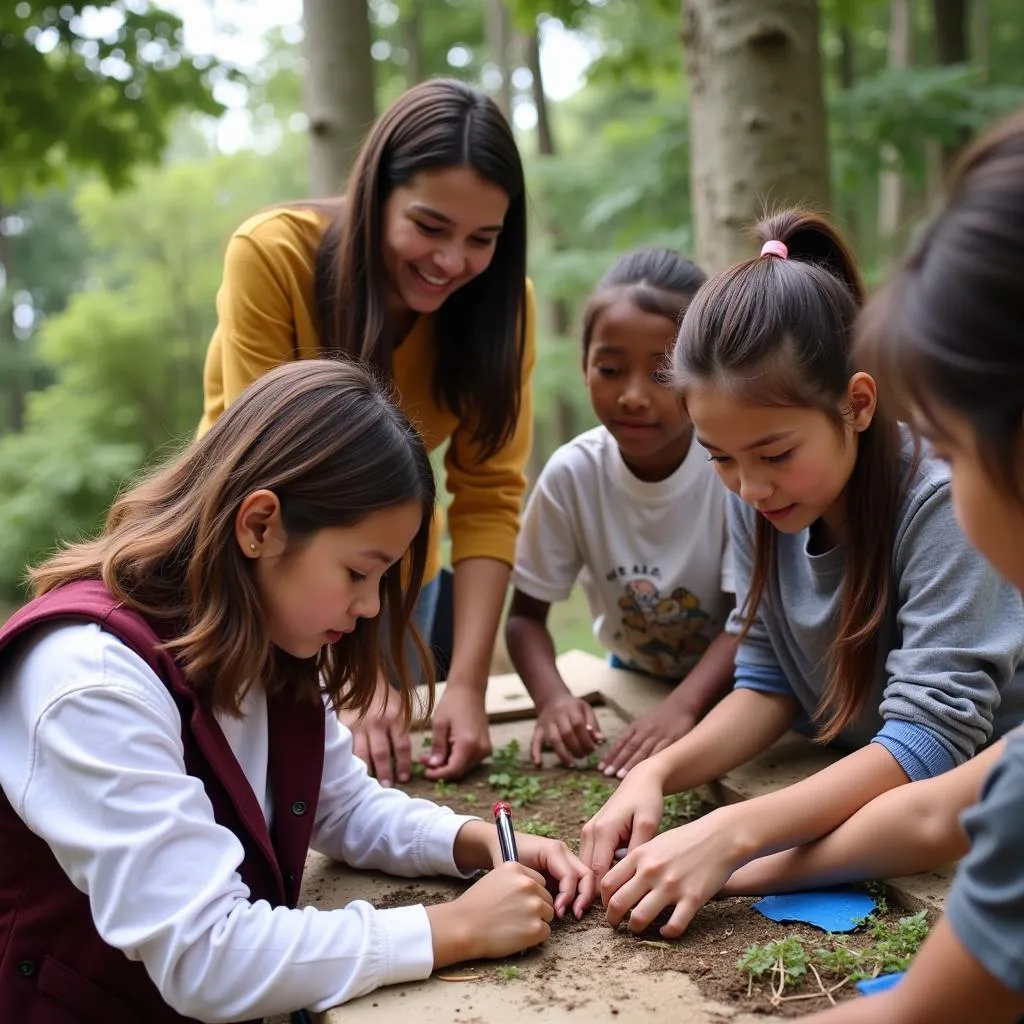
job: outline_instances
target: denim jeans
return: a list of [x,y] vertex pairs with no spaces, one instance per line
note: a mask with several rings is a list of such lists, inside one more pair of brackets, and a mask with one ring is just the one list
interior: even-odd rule
[[[413,612],[412,621],[425,645],[430,651],[430,640],[440,592],[440,574],[422,586]],[[410,638],[408,638],[405,653],[408,664],[415,665],[415,650]],[[382,616],[380,627],[380,635],[382,643],[386,642],[387,628],[386,616]],[[415,678],[414,682],[421,683],[423,679]],[[397,686],[397,680],[392,679],[392,684]],[[415,676],[419,676],[418,671]]]

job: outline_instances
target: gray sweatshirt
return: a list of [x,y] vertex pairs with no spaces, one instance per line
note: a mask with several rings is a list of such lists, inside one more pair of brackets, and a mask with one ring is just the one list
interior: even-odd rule
[[[850,751],[873,741],[885,746],[913,780],[934,776],[965,761],[991,740],[1024,721],[1024,667],[1017,669],[1024,654],[1024,603],[1021,594],[1001,579],[968,542],[954,519],[948,468],[925,450],[912,478],[896,526],[893,556],[893,602],[881,634],[875,685],[860,717],[839,736],[836,745]],[[830,649],[839,615],[845,556],[842,545],[820,554],[809,554],[809,531],[778,535],[776,564],[750,630],[738,649],[735,687],[792,695],[808,720],[816,709],[827,684]],[[737,606],[725,629],[739,635],[753,566],[756,511],[730,493],[729,517],[733,540]],[[909,469],[914,446],[905,434],[902,458]]]

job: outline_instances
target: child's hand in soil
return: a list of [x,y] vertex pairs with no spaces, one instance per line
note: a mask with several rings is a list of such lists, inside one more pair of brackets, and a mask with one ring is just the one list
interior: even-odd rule
[[632,851],[605,875],[601,890],[609,924],[615,928],[629,912],[629,930],[635,934],[644,931],[666,907],[674,906],[671,916],[659,932],[666,938],[677,938],[684,932],[696,912],[716,894],[742,859],[731,823],[730,808],[722,808],[695,822],[671,829]]
[[[558,887],[553,909],[560,920],[571,907],[575,917],[579,919],[593,900],[596,889],[596,881],[592,871],[559,840],[516,832],[516,842],[520,862],[542,874]],[[500,852],[496,864],[500,863]]]
[[587,702],[566,693],[550,700],[538,707],[538,716],[531,744],[531,756],[534,763],[540,767],[543,747],[547,746],[553,749],[561,762],[571,768],[575,760],[585,757],[594,750],[603,737],[594,712]]
[[692,730],[697,721],[697,715],[678,698],[671,694],[661,705],[650,712],[635,719],[620,735],[607,753],[598,764],[598,768],[607,776],[625,777],[626,773],[637,764],[666,748]]
[[431,928],[435,968],[465,960],[503,957],[544,942],[550,936],[550,923],[555,913],[552,899],[540,874],[520,863],[505,863],[485,875],[455,901],[425,908]]
[[349,709],[339,713],[339,720],[352,731],[354,755],[367,765],[369,773],[376,776],[382,786],[390,787],[396,777],[399,782],[408,782],[411,776],[412,756],[409,729],[402,721],[400,694],[381,676],[377,684],[377,691],[372,707],[363,715]]
[[650,769],[650,762],[642,762],[629,772],[619,787],[595,816],[582,827],[580,859],[594,871],[597,882],[601,883],[612,864],[617,850],[626,846],[631,852],[655,836],[664,811],[664,791],[661,776]]

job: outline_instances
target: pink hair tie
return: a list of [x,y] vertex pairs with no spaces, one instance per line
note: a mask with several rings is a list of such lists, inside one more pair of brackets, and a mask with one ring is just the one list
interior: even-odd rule
[[768,256],[775,256],[781,259],[788,259],[788,248],[783,242],[776,240],[768,240],[763,245],[760,254],[761,257]]

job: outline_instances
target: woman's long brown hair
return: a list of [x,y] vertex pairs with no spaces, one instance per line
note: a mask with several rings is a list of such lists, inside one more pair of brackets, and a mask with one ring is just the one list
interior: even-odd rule
[[[854,323],[866,293],[852,253],[838,232],[823,217],[795,208],[772,215],[756,226],[757,238],[784,242],[790,258],[763,257],[737,264],[713,278],[698,291],[683,320],[674,354],[674,373],[680,385],[711,382],[728,388],[754,404],[814,408],[824,413],[841,432],[848,412],[840,407],[856,368],[851,354]],[[880,404],[869,427],[858,435],[857,459],[842,498],[845,505],[845,557],[844,578],[827,686],[816,714],[821,742],[830,742],[860,714],[876,680],[879,659],[878,636],[890,610],[893,593],[893,550],[897,517],[906,482],[897,420]],[[776,601],[776,529],[760,515],[756,527],[754,569],[743,612],[748,627],[762,601]]]
[[[277,367],[252,384],[201,439],[118,498],[99,537],[65,547],[29,574],[36,596],[74,580],[101,579],[115,597],[159,627],[186,676],[212,709],[236,713],[248,688],[259,683],[270,692],[289,692],[299,699],[318,700],[322,684],[333,707],[367,710],[373,701],[379,669],[402,681],[403,712],[410,716],[412,689],[403,638],[411,632],[425,678],[431,678],[425,651],[410,623],[426,565],[430,522],[435,500],[434,476],[421,438],[370,371],[348,360],[305,360]],[[386,572],[381,584],[381,609],[390,624],[386,646],[379,643],[377,619],[360,619],[353,632],[309,660],[292,657],[271,644],[252,563],[241,551],[235,536],[235,515],[246,496],[263,488],[277,495],[288,540],[287,558],[323,528],[353,526],[377,510],[413,501],[421,508],[423,521],[410,549],[404,593],[398,565]]]
[[514,435],[519,415],[526,320],[525,299],[527,219],[523,165],[511,128],[495,103],[486,94],[457,79],[434,79],[414,86],[391,105],[376,121],[354,164],[342,203],[333,204],[335,215],[320,244],[316,259],[316,295],[321,343],[326,352],[342,352],[365,360],[390,378],[394,349],[385,334],[388,279],[383,257],[384,207],[390,193],[422,172],[467,167],[508,194],[509,206],[488,268],[449,297],[435,315],[436,362],[433,381],[435,397],[469,426],[484,459],[495,452]]

